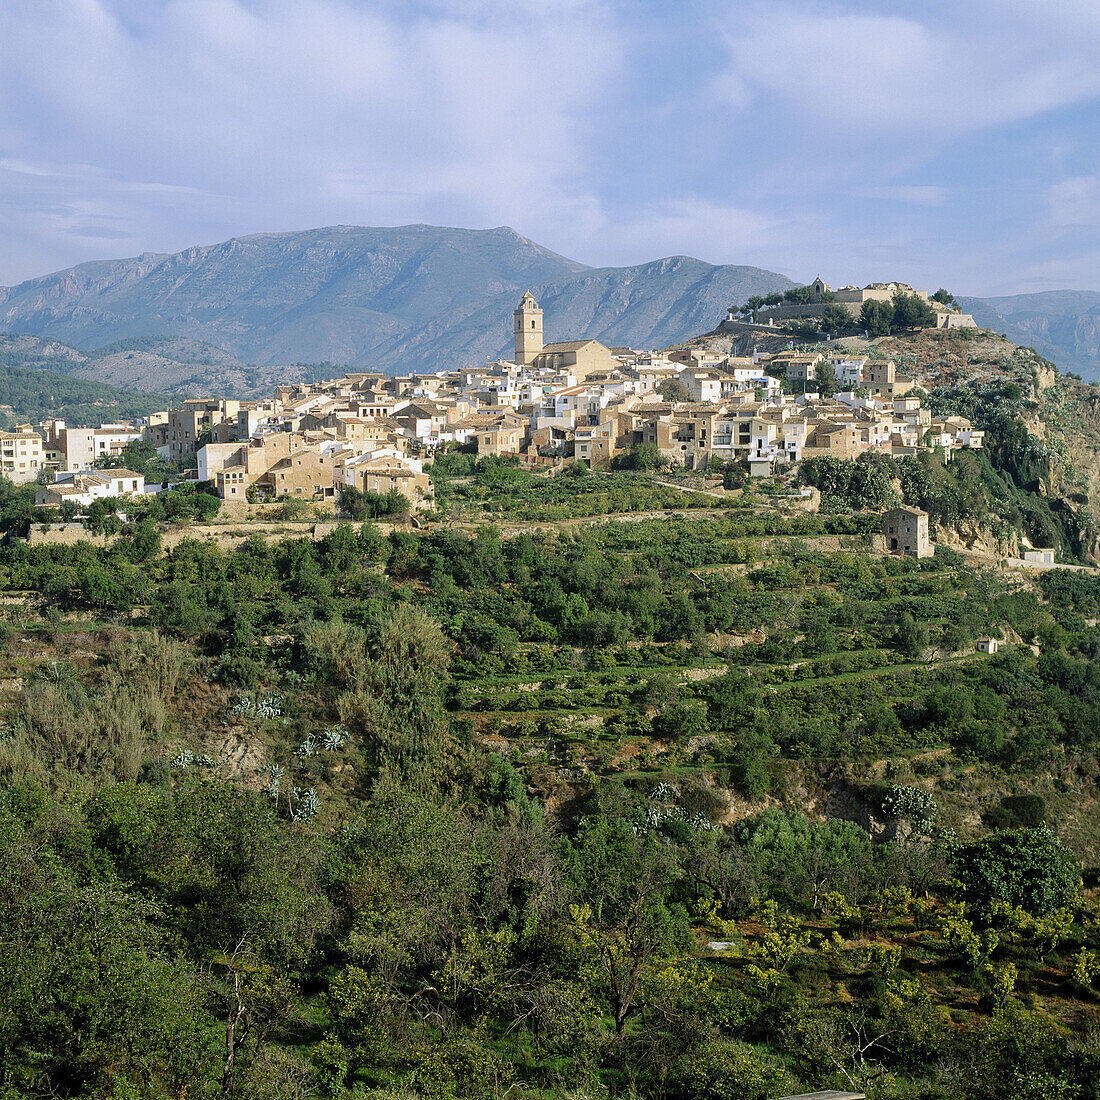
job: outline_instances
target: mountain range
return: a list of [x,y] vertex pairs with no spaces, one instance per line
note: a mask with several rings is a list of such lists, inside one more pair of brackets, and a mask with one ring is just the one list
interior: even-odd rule
[[[594,337],[608,344],[660,349],[714,328],[730,304],[796,285],[784,275],[756,267],[712,264],[679,255],[629,267],[592,268],[554,253],[506,227],[481,231],[413,225],[390,228],[340,226],[290,233],[252,235],[171,254],[146,253],[136,258],[93,262],[0,289],[0,332],[39,337],[38,366],[131,388],[169,392],[259,392],[278,380],[310,377],[344,367],[399,372],[474,366],[511,352],[511,312],[523,291],[530,288],[544,309],[547,341]],[[1065,368],[1100,376],[1100,293],[1057,292],[995,299],[962,299],[980,323],[1032,346]]]
[[[63,342],[87,354],[119,341],[183,337],[229,354],[239,364],[324,363],[390,372],[476,365],[511,351],[512,311],[524,290],[531,288],[546,312],[547,340],[594,337],[610,344],[659,348],[714,327],[728,305],[751,295],[794,286],[785,276],[753,267],[711,264],[681,256],[625,268],[590,268],[549,251],[508,228],[478,231],[416,225],[387,229],[341,226],[295,233],[254,235],[170,255],[147,254],[131,259],[89,263],[0,290],[0,329]],[[152,378],[111,376],[115,384],[177,388],[151,363]]]
[[1077,291],[1065,290],[980,299],[963,297],[959,299],[962,308],[973,315],[980,326],[999,332],[1018,344],[1031,347],[1066,371],[1072,371],[1088,378],[1100,378],[1100,293],[1093,291]]

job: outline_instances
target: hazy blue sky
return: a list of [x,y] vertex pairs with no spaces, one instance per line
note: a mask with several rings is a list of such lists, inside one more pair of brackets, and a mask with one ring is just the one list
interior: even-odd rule
[[819,273],[833,284],[891,278],[978,295],[1063,287],[1100,290],[1100,1],[1090,0],[926,0],[920,3],[793,0],[508,0],[0,0],[0,282],[10,283],[89,259],[176,250],[241,234],[345,223],[384,225],[417,222],[477,227],[507,224],[546,246],[590,265],[634,263],[682,252],[713,262],[753,263],[806,280]]

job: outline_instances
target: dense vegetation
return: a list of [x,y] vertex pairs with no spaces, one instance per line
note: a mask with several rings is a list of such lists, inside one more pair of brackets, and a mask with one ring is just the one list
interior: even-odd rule
[[902,503],[924,509],[933,523],[948,531],[967,530],[983,534],[992,543],[1008,541],[1023,534],[1033,545],[1062,549],[1070,558],[1079,557],[1095,536],[1091,513],[1070,508],[1064,500],[1051,499],[1035,491],[1048,468],[1027,437],[1016,445],[992,428],[989,449],[959,452],[949,463],[929,452],[899,458],[867,452],[853,461],[824,458],[808,459],[800,465],[802,481],[822,491],[821,510],[829,514],[868,510],[878,512]]
[[[1099,1099],[1100,839],[1096,812],[1100,762],[1100,579],[1058,569],[1033,577],[980,567],[947,548],[918,563],[871,552],[882,509],[904,498],[945,526],[1084,552],[1089,515],[1035,491],[1051,482],[1052,455],[1022,428],[1026,386],[1010,382],[975,397],[963,386],[932,394],[935,411],[968,414],[988,431],[985,452],[803,463],[802,481],[821,490],[821,511],[808,513],[793,477],[748,482],[738,469],[669,474],[642,448],[605,473],[574,464],[551,477],[459,452],[435,457],[436,507],[412,527],[346,523],[320,538],[248,536],[229,551],[196,537],[163,552],[166,526],[210,519],[219,503],[201,486],[92,507],[85,523],[109,545],[0,545],[0,1026],[0,1097],[539,1097],[760,1098],[831,1086],[895,1100]],[[0,529],[17,536],[65,516],[33,508],[34,488],[0,483]],[[355,520],[401,516],[401,495],[350,494],[341,503]],[[139,444],[118,460],[160,480],[174,473]],[[978,637],[999,638],[999,654],[976,652]]]
[[0,413],[0,426],[8,428],[15,422],[37,422],[55,417],[75,426],[96,426],[114,419],[129,419],[142,416],[167,407],[167,399],[159,395],[126,391],[104,384],[33,369],[21,369],[30,364],[28,356],[12,348],[0,347],[0,405],[11,406],[11,413]]
[[[728,508],[701,493],[706,513],[567,525],[505,537],[496,528],[407,530],[345,525],[323,538],[248,539],[232,552],[195,540],[161,554],[156,516],[135,516],[109,547],[8,545],[0,550],[0,588],[12,602],[0,652],[0,892],[0,1083],[10,1096],[342,1096],[354,1091],[430,1097],[557,1096],[764,1097],[828,1085],[910,1098],[1095,1097],[1100,1053],[1091,1037],[1100,917],[1092,891],[1100,849],[1087,808],[1098,769],[1097,579],[1055,570],[1034,587],[970,568],[951,551],[918,563],[869,555],[874,516]],[[444,497],[512,517],[553,507],[586,516],[659,498],[666,488],[645,473],[566,474],[547,486],[506,465],[447,455]],[[991,658],[973,652],[978,634],[1001,636],[1008,648]],[[822,819],[827,797],[849,807]]]

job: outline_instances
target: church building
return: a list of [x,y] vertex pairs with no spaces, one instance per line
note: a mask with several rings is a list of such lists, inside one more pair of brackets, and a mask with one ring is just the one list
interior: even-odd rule
[[618,370],[622,365],[607,347],[592,339],[580,340],[543,344],[543,312],[531,293],[526,291],[514,313],[515,363],[534,371],[547,371],[575,376],[579,381],[596,372]]

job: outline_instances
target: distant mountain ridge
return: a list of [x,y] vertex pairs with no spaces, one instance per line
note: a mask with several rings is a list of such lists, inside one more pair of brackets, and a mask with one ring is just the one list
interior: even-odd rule
[[1042,292],[990,298],[960,298],[960,304],[965,311],[972,313],[980,326],[1002,333],[1017,344],[1032,347],[1065,371],[1073,371],[1091,378],[1100,378],[1100,292],[1067,290]]
[[[40,366],[123,386],[163,392],[260,392],[279,379],[315,377],[311,364],[392,372],[476,366],[512,351],[511,312],[523,290],[531,289],[545,311],[546,339],[596,338],[608,344],[661,349],[715,328],[729,304],[796,285],[784,275],[757,267],[711,264],[681,255],[629,267],[591,268],[546,249],[509,228],[473,230],[411,225],[390,228],[339,226],[289,233],[251,235],[170,254],[146,253],[134,258],[92,262],[0,290],[0,332],[23,333],[75,347],[84,357],[78,364],[69,353],[43,355]],[[996,298],[961,298],[962,305],[981,324],[1036,349],[1064,369],[1100,378],[1100,292],[1061,291]]]
[[[340,226],[294,233],[253,235],[169,255],[147,253],[132,259],[88,263],[0,290],[0,329],[68,343],[85,352],[119,341],[167,335],[209,344],[240,361],[262,365],[328,361],[336,365],[387,370],[430,370],[482,363],[511,349],[511,312],[524,289],[532,289],[546,312],[547,339],[593,337],[609,343],[660,348],[715,326],[727,306],[750,295],[794,286],[784,275],[753,267],[711,264],[678,256],[627,268],[590,268],[545,249],[508,228],[467,230],[416,225],[391,228]],[[152,377],[127,384],[174,388],[171,379]]]

